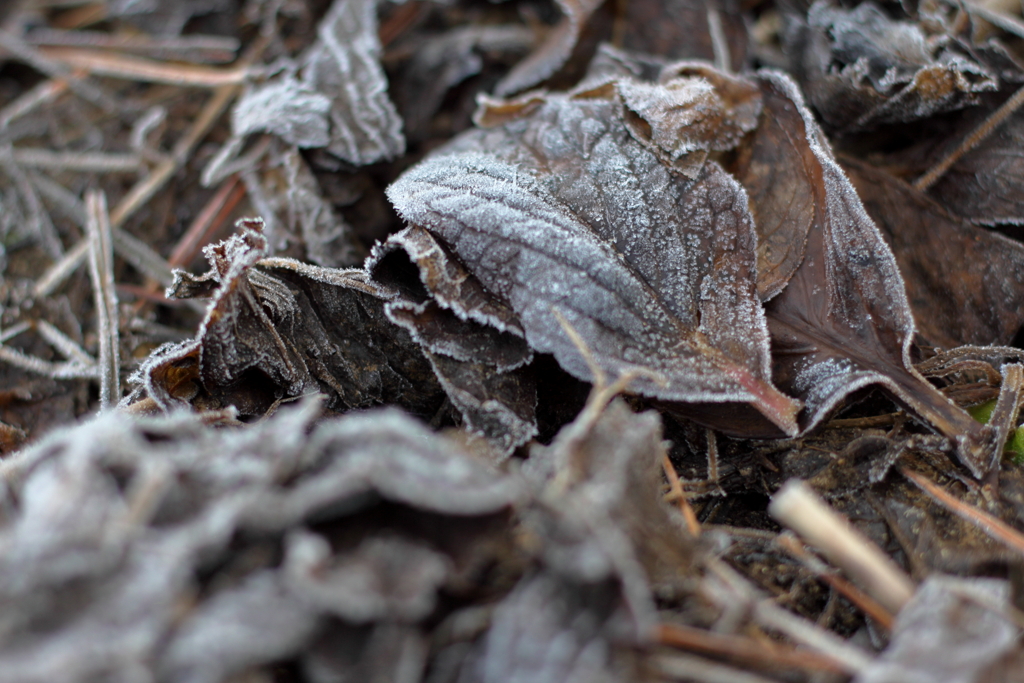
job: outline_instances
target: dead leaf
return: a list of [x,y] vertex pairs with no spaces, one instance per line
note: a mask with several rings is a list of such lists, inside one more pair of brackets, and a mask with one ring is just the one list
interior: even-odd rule
[[[811,154],[803,153],[800,161],[806,188],[796,193],[788,182],[782,191],[798,196],[803,215],[812,210],[814,217],[807,235],[805,256],[783,290],[765,306],[772,339],[774,378],[777,384],[805,402],[800,428],[807,431],[819,423],[853,392],[870,385],[881,385],[909,410],[956,445],[960,460],[980,478],[986,471],[994,445],[989,442],[989,431],[952,403],[913,369],[910,353],[915,325],[896,261],[844,173],[836,163],[793,81],[781,73],[761,72],[766,113],[786,116],[792,140],[802,133]],[[768,202],[768,208],[787,206],[785,201]]]
[[965,345],[1005,345],[1011,343],[1024,321],[1024,246],[997,233],[979,228],[949,213],[929,197],[887,173],[851,158],[843,158],[843,164],[867,210],[892,248],[904,280],[918,331],[929,343],[947,348]]
[[549,31],[541,44],[529,55],[515,66],[496,86],[495,93],[500,96],[511,95],[535,86],[552,76],[568,60],[588,18],[602,4],[603,0],[555,0],[563,15],[561,21]]
[[750,403],[783,431],[792,432],[797,405],[769,384],[766,328],[754,287],[754,232],[742,188],[714,162],[708,162],[694,182],[676,174],[635,139],[626,128],[616,94],[604,99],[582,91],[579,96],[553,95],[531,115],[489,131],[468,131],[449,147],[407,172],[389,188],[389,196],[403,218],[436,234],[488,290],[516,311],[530,346],[538,353],[553,353],[566,371],[589,382],[596,378],[559,317],[578,333],[598,366],[613,376],[634,375],[630,390],[665,400],[695,403]]
[[891,19],[874,1],[863,2],[851,11],[835,5],[828,0],[817,0],[805,18],[790,14],[793,25],[785,36],[789,49],[795,56],[795,71],[806,90],[808,98],[830,128],[845,131],[867,129],[881,124],[911,121],[977,104],[980,94],[997,90],[1000,84],[996,73],[977,61],[968,47],[949,35],[928,36],[917,23]]
[[258,264],[268,248],[257,223],[249,222],[240,234],[204,250],[213,270],[199,279],[180,272],[173,290],[178,297],[214,295],[196,339],[166,346],[151,355],[137,375],[152,398],[165,407],[213,400],[207,407],[234,405],[242,415],[262,415],[278,400],[322,391],[329,396],[328,407],[336,411],[394,402],[429,418],[435,414],[444,396],[418,346],[401,330],[388,321],[383,312],[383,300],[361,271],[325,269],[282,258]]

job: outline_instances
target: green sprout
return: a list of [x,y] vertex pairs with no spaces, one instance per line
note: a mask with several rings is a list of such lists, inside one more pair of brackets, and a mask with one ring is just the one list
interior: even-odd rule
[[[1019,465],[1024,464],[1024,425],[1017,427],[1006,443],[1004,451],[1012,453],[1011,458],[1013,463]],[[967,410],[974,419],[983,424],[987,424],[991,418],[992,413],[996,404],[996,398],[984,403],[967,408]]]

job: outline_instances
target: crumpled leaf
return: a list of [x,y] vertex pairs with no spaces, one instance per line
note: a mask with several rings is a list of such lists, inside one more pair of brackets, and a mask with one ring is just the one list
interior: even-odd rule
[[[506,525],[485,527],[493,542],[462,533],[448,538],[445,545],[418,541],[417,515],[451,520],[457,529],[461,518],[507,520],[507,510],[521,499],[522,486],[396,410],[368,412],[313,424],[320,412],[314,401],[250,427],[232,430],[210,430],[197,415],[138,419],[115,411],[54,435],[1,463],[0,473],[6,497],[0,533],[0,663],[5,681],[179,680],[218,681],[245,670],[294,657],[330,634],[354,658],[369,645],[356,628],[342,626],[336,619],[422,622],[441,591],[454,585],[453,567],[464,546],[476,544],[492,553],[510,544]],[[335,545],[307,528],[313,523],[336,534],[352,533],[355,543]],[[384,526],[367,523],[404,507],[417,513]],[[386,670],[393,662],[364,660],[364,666]],[[415,568],[403,564],[413,557],[420,561]]]
[[515,66],[495,87],[495,93],[500,96],[507,96],[527,89],[539,84],[554,74],[568,60],[588,18],[601,5],[603,0],[555,0],[563,15],[561,21],[551,29],[541,44],[529,55]]
[[214,296],[195,340],[165,346],[151,355],[136,374],[150,396],[165,408],[193,404],[202,407],[234,406],[243,415],[262,415],[278,400],[318,392],[327,393],[329,409],[338,411],[384,403],[399,404],[419,415],[434,416],[444,397],[425,358],[405,332],[393,326],[384,316],[383,301],[362,271],[325,269],[282,258],[258,264],[268,248],[257,221],[243,226],[243,233],[204,250],[213,270],[198,279],[179,271],[172,291],[178,297]]
[[635,414],[619,399],[604,407],[604,399],[593,395],[584,412],[561,431],[550,447],[534,447],[525,472],[539,492],[537,503],[523,512],[525,526],[544,544],[539,550],[540,568],[525,577],[496,608],[491,628],[482,642],[477,667],[482,680],[579,681],[627,681],[644,679],[630,648],[648,639],[655,621],[652,589],[664,597],[683,591],[695,550],[681,523],[659,499],[660,463],[665,454],[659,415],[653,412]]
[[979,228],[949,213],[927,196],[887,173],[850,158],[843,158],[843,164],[867,210],[892,248],[904,279],[918,332],[931,344],[951,348],[966,344],[983,345],[1005,345],[1010,343],[1024,323],[1024,246],[997,233]]
[[834,5],[828,0],[818,0],[811,7],[805,20],[792,14],[788,17],[793,24],[786,36],[788,47],[795,56],[795,69],[810,101],[830,128],[849,131],[871,128],[880,124],[911,121],[977,104],[980,94],[997,90],[999,85],[997,74],[976,59],[967,47],[949,35],[934,37],[926,36],[918,24],[890,19],[878,5],[868,0],[849,10]]
[[[800,424],[803,431],[813,428],[853,392],[868,385],[881,385],[918,417],[956,444],[961,461],[979,477],[986,470],[992,446],[989,432],[939,392],[913,369],[910,351],[914,329],[913,319],[897,264],[876,226],[872,223],[854,189],[834,159],[793,81],[781,73],[761,72],[766,115],[786,120],[793,141],[803,135],[806,148],[798,157],[805,187],[794,191],[797,175],[781,191],[796,198],[797,217],[813,212],[804,257],[783,290],[767,303],[765,310],[772,339],[774,378],[777,384],[806,403]],[[788,204],[776,199],[755,210],[755,216]],[[792,157],[799,143],[780,148]],[[774,227],[773,221],[763,221],[765,226]],[[786,159],[779,166],[795,163]]]
[[[631,0],[625,6],[621,21],[623,28],[621,47],[656,55],[668,59],[699,59],[719,64],[724,56],[728,61],[723,65],[728,71],[741,72],[747,62],[748,36],[739,3],[729,0]],[[725,55],[716,54],[714,30],[719,30],[724,41]],[[716,21],[720,24],[720,29],[711,28]]]
[[981,578],[965,579],[936,575],[925,580],[910,601],[900,612],[895,621],[889,647],[853,680],[857,683],[923,683],[940,680],[950,683],[970,683],[1005,679],[989,677],[992,670],[999,667],[1001,661],[1018,650],[1019,629],[1009,615],[998,610],[1009,602],[1009,584],[1001,580]]
[[376,0],[335,0],[318,27],[318,39],[301,57],[301,72],[298,77],[287,75],[250,90],[235,107],[232,120],[234,136],[239,137],[258,131],[270,132],[301,148],[325,148],[334,155],[356,166],[394,158],[405,151],[405,142],[401,132],[402,122],[387,94],[388,82],[379,61],[381,46],[377,35]]
[[631,135],[623,120],[621,100],[609,84],[567,95],[552,95],[529,115],[488,131],[471,131],[405,174],[389,188],[389,197],[405,220],[435,233],[489,292],[506,302],[517,313],[530,346],[538,353],[553,353],[566,372],[590,382],[596,378],[567,330],[576,330],[596,366],[613,376],[632,375],[631,391],[670,401],[697,403],[750,403],[783,431],[793,433],[797,404],[770,385],[766,328],[754,287],[754,236],[744,191],[717,163],[707,161],[693,182],[677,174]]

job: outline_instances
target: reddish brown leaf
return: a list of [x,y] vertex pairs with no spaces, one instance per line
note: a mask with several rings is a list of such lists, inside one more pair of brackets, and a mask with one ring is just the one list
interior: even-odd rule
[[964,345],[1008,345],[1024,322],[1024,246],[999,234],[975,226],[949,213],[926,195],[887,173],[851,158],[843,158],[843,164],[867,210],[892,248],[904,280],[918,331],[930,343],[948,348]]
[[[881,385],[918,417],[956,444],[960,459],[977,477],[985,473],[991,450],[990,432],[939,392],[913,369],[909,352],[915,326],[895,258],[863,207],[854,189],[830,153],[795,84],[783,74],[763,72],[762,81],[768,115],[788,116],[791,130],[802,130],[814,159],[805,153],[806,193],[813,201],[814,220],[807,238],[806,256],[782,292],[767,304],[766,312],[771,332],[775,382],[805,402],[806,410],[800,421],[804,431],[813,428],[854,391],[873,384]],[[798,112],[802,125],[791,113]]]

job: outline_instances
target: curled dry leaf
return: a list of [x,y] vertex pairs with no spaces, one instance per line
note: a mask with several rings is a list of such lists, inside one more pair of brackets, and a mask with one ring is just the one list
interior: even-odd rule
[[[82,425],[50,435],[44,442],[2,462],[0,480],[9,495],[0,524],[0,603],[0,665],[5,680],[29,682],[123,680],[127,670],[152,680],[223,680],[248,669],[311,652],[317,638],[329,638],[353,659],[369,656],[367,640],[355,625],[364,622],[418,624],[432,611],[440,592],[455,588],[454,567],[470,545],[492,562],[510,544],[506,512],[521,499],[522,486],[395,409],[320,420],[317,402],[309,402],[245,429],[213,430],[193,413],[141,419],[113,411]],[[443,545],[422,532],[425,516],[449,532]],[[346,545],[309,530],[314,525],[353,540]],[[385,658],[364,665],[386,672],[393,664]],[[482,523],[475,533],[464,533],[464,520]]]
[[503,96],[514,94],[535,86],[552,76],[569,59],[587,20],[594,11],[601,5],[603,0],[556,0],[563,16],[559,23],[551,29],[540,45],[529,55],[514,67],[497,85],[495,89],[496,94]]
[[433,416],[443,400],[443,393],[419,348],[404,331],[395,328],[383,314],[383,301],[361,271],[324,269],[281,258],[256,266],[268,249],[258,222],[248,222],[241,233],[204,250],[213,269],[198,279],[179,271],[172,291],[177,297],[213,296],[196,339],[164,347],[153,354],[137,373],[152,398],[165,407],[189,403],[207,407],[233,405],[244,415],[262,415],[278,400],[319,392],[327,394],[329,408],[340,411],[386,402],[401,405],[418,415]]
[[[851,393],[867,385],[880,384],[910,411],[956,444],[961,461],[979,477],[985,472],[992,448],[989,431],[952,403],[913,369],[909,352],[915,326],[895,258],[864,209],[854,189],[830,153],[795,84],[784,74],[762,72],[761,79],[766,119],[774,119],[788,130],[789,143],[777,146],[777,168],[798,168],[779,189],[792,202],[755,191],[753,211],[757,225],[769,228],[768,240],[778,239],[779,231],[793,231],[791,248],[806,239],[804,256],[780,293],[767,303],[766,311],[773,347],[774,377],[779,386],[803,400],[806,407],[800,423],[804,431],[813,428]],[[777,138],[783,131],[768,125],[763,134]],[[771,216],[781,208],[792,214],[793,218]],[[766,270],[774,280],[784,270]]]
[[843,158],[842,163],[869,213],[892,248],[904,280],[918,331],[929,343],[947,348],[965,345],[1008,345],[1024,323],[1024,246],[999,234],[979,228],[948,212],[929,197],[887,173],[851,158]]
[[326,148],[329,152],[354,165],[363,165],[398,156],[405,151],[405,142],[401,132],[402,122],[387,94],[388,82],[379,61],[381,46],[377,35],[376,0],[335,0],[318,27],[318,39],[302,56],[300,77],[287,76],[269,82],[248,92],[235,107],[233,114],[233,132],[236,137],[259,131],[274,133],[289,143],[301,147]]
[[[614,376],[631,375],[631,391],[673,402],[750,404],[781,431],[794,434],[799,404],[775,389],[769,379],[768,332],[755,290],[754,233],[744,190],[716,162],[706,162],[693,181],[679,174],[635,138],[623,120],[623,104],[616,88],[606,86],[563,95],[551,95],[529,115],[491,130],[469,131],[444,150],[404,174],[389,190],[389,197],[406,221],[435,233],[489,292],[503,300],[517,314],[529,344],[536,352],[553,354],[566,371],[588,382],[596,379],[569,331],[575,329],[598,368]],[[724,428],[750,433],[730,419]]]
[[479,282],[426,229],[411,227],[393,236],[378,249],[367,263],[367,269],[373,279],[391,298],[384,309],[390,320],[408,331],[421,346],[452,403],[460,410],[470,430],[484,436],[506,454],[536,434],[536,389],[531,368],[527,367],[533,357],[520,323],[511,309],[486,292]]
[[951,36],[927,37],[918,24],[891,19],[875,2],[863,2],[850,11],[836,6],[827,0],[818,0],[805,17],[790,15],[792,26],[786,37],[789,49],[795,56],[796,70],[811,102],[830,128],[844,130],[866,129],[881,124],[911,121],[977,104],[980,94],[997,90],[999,83],[996,73],[975,59],[970,50]]

